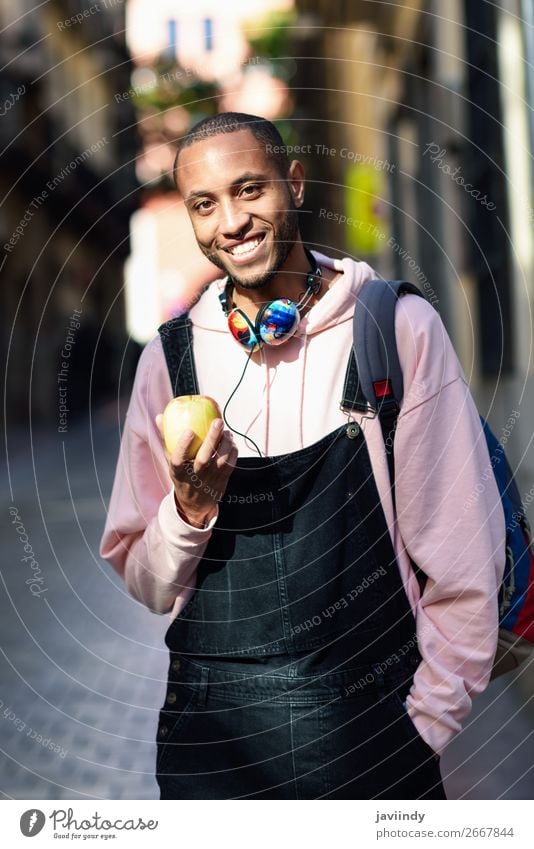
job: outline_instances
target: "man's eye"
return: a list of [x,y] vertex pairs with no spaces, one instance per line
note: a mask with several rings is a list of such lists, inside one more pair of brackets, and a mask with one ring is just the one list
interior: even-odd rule
[[250,184],[248,185],[243,187],[242,192],[242,193],[247,195],[248,196],[253,196],[259,193],[260,191],[260,186],[257,184]]
[[211,201],[207,200],[203,200],[195,205],[195,210],[200,212],[204,212],[209,211],[210,205],[211,205]]

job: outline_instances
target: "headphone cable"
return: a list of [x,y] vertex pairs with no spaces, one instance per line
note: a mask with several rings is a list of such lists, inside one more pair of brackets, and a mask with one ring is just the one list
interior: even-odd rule
[[254,352],[253,349],[251,349],[243,370],[242,374],[237,384],[228,399],[223,410],[223,419],[228,428],[235,433],[242,436],[246,440],[253,444],[260,457],[262,457],[261,452],[254,440],[243,433],[238,431],[231,427],[226,418],[226,409],[236,391],[239,387],[244,377],[246,369]]

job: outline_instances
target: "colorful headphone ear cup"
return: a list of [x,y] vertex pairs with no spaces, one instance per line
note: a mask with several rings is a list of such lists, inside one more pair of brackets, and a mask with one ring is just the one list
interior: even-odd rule
[[263,307],[257,318],[257,324],[260,336],[263,342],[270,345],[280,345],[293,335],[297,328],[300,320],[300,315],[295,303],[291,299],[283,298],[271,302]]
[[236,340],[249,350],[259,348],[259,343],[254,326],[247,315],[241,309],[236,307],[228,314],[228,326],[231,333]]

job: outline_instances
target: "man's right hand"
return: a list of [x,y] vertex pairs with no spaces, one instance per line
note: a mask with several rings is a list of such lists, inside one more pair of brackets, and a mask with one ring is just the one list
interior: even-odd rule
[[[230,431],[223,431],[224,421],[215,418],[193,461],[186,458],[187,449],[194,436],[191,431],[189,437],[184,436],[178,442],[172,454],[165,453],[169,466],[169,472],[174,485],[175,502],[178,512],[187,522],[195,527],[203,528],[216,514],[217,509],[216,505],[223,497],[238,456],[238,451]],[[156,416],[156,423],[163,440],[162,425],[162,414]]]

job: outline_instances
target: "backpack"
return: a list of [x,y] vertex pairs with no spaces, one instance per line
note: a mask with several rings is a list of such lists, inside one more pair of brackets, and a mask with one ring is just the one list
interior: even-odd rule
[[[500,495],[506,523],[506,562],[502,584],[499,593],[499,640],[491,675],[492,679],[515,668],[532,655],[534,640],[534,551],[530,528],[514,477],[502,446],[494,435],[485,419],[479,416],[487,443],[493,472]],[[397,350],[395,332],[395,309],[398,298],[407,293],[426,297],[415,285],[406,281],[389,281],[374,279],[365,283],[359,293],[353,320],[354,337],[353,348],[361,389],[372,411],[379,416],[383,434],[392,489],[393,504],[395,508],[394,484],[395,478],[393,446],[396,424],[403,395],[403,377]],[[424,572],[411,561],[422,592],[426,579]]]

